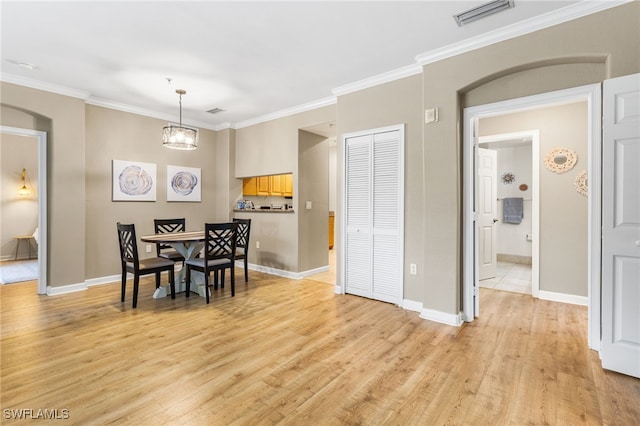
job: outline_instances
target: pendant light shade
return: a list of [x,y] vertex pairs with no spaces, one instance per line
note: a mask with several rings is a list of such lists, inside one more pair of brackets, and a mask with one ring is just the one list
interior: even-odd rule
[[163,145],[168,148],[186,150],[192,150],[197,148],[198,140],[198,130],[191,128],[182,126],[182,100],[181,102],[182,95],[186,94],[185,90],[179,89],[175,92],[179,94],[180,116],[180,120],[179,125],[170,124],[164,127],[162,135]]

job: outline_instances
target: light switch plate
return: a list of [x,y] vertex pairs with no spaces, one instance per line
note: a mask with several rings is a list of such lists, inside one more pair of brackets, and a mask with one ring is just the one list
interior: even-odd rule
[[435,108],[427,108],[425,111],[425,122],[426,124],[433,123],[438,121],[438,108],[433,107]]
[[313,209],[312,208],[312,201],[306,201],[306,202],[305,206],[307,210]]

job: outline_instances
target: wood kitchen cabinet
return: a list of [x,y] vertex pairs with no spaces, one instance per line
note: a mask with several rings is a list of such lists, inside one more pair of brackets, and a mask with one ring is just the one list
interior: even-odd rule
[[271,195],[270,186],[270,176],[261,176],[257,178],[257,195],[261,195],[266,196]]
[[243,178],[243,196],[278,196],[293,197],[293,175],[290,173],[288,174]]
[[250,178],[244,178],[243,181],[243,196],[253,196],[258,195],[258,191],[257,193],[258,188],[257,183],[258,185],[257,179],[256,177],[252,177]]
[[290,174],[287,174],[283,175],[284,184],[283,187],[284,187],[283,192],[283,196],[288,197],[293,197],[293,176],[290,172]]
[[283,180],[284,175],[273,175],[271,176],[270,177],[270,195],[275,196],[283,196],[284,192],[284,178]]

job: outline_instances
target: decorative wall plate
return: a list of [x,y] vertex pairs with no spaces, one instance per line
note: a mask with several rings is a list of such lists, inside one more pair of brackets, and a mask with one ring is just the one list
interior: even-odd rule
[[585,196],[588,196],[588,175],[587,170],[582,170],[576,177],[574,183],[577,192]]
[[515,180],[515,176],[514,174],[510,172],[505,172],[501,177],[501,181],[505,184],[510,184],[514,182]]
[[571,170],[575,165],[577,161],[577,155],[575,151],[565,148],[554,148],[546,154],[544,161],[547,169],[553,172],[561,174]]

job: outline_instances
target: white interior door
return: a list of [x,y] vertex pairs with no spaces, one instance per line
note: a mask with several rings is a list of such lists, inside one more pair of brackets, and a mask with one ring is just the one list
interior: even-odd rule
[[640,166],[640,73],[605,81],[603,93],[602,216],[602,330],[601,355],[602,367],[640,378]]
[[373,165],[372,176],[373,180],[372,221],[373,245],[372,243],[373,260],[372,264],[373,294],[374,299],[397,304],[401,304],[402,274],[402,265],[401,261],[402,247],[401,223],[404,212],[401,203],[402,196],[401,167],[401,139],[400,131],[395,131],[378,133],[373,136],[373,150],[372,157]]
[[496,277],[497,269],[497,233],[495,224],[497,220],[496,216],[497,212],[497,152],[489,149],[478,148],[478,169],[477,192],[478,206],[476,211],[478,212],[478,268],[479,280],[483,280]]
[[403,190],[404,132],[401,126],[356,133],[345,136],[345,224],[344,267],[345,292],[391,303],[401,304],[403,296]]
[[372,254],[371,248],[371,144],[373,139],[372,135],[363,135],[345,139],[345,182],[346,230],[345,249],[345,291],[348,293],[371,298],[373,293],[371,275]]

